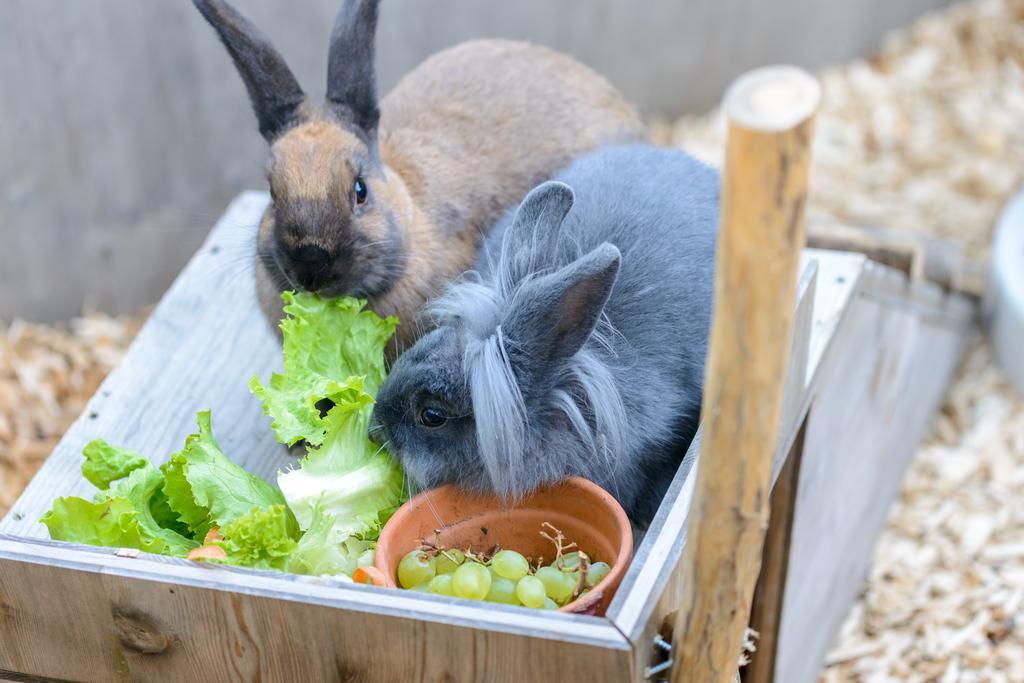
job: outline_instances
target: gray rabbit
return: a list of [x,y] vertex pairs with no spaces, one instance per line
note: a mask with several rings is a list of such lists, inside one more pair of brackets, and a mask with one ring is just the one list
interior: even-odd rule
[[379,393],[371,433],[389,445],[417,486],[430,487],[450,482],[515,498],[542,484],[575,474],[591,479],[616,495],[636,525],[647,526],[697,427],[712,300],[719,192],[718,172],[681,152],[640,145],[604,148],[580,158],[556,179],[532,190],[515,213],[504,218],[486,242],[475,271],[467,274],[426,310],[438,326],[399,358]]

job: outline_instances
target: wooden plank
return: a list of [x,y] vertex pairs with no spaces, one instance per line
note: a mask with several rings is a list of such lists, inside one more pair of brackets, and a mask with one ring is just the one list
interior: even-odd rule
[[[654,635],[659,633],[668,638],[672,625],[668,620],[679,604],[680,559],[686,538],[685,525],[693,494],[692,465],[696,459],[701,431],[690,447],[681,468],[666,493],[665,500],[636,552],[634,560],[606,614],[630,640],[637,651],[635,676],[642,679],[644,669],[652,663]],[[775,457],[775,468],[781,467],[788,445],[795,436],[818,378],[817,369],[836,335],[841,333],[849,303],[860,284],[860,274],[866,261],[862,255],[805,249],[802,281],[809,277],[808,268],[815,268],[815,287],[801,290],[803,297],[810,297],[812,314],[805,385],[794,424],[782,426],[789,431],[789,436],[780,440],[780,448]],[[802,297],[797,303],[798,310],[805,304]],[[794,338],[794,346],[801,340]]]
[[810,249],[805,249],[805,255],[816,260],[820,269],[815,283],[816,291],[812,332],[808,352],[807,382],[810,383],[812,375],[816,372],[827,347],[831,343],[843,317],[849,309],[849,302],[857,290],[860,279],[867,263],[867,258],[860,254]]
[[787,370],[783,392],[783,405],[780,415],[780,423],[786,425],[790,423],[803,398],[803,394],[809,380],[808,366],[810,361],[810,349],[813,333],[815,298],[819,268],[818,260],[804,252],[800,260],[800,274],[796,288],[795,310],[793,316],[793,330],[787,364]]
[[[92,437],[126,438],[147,428],[144,416],[160,414],[183,399],[181,393],[164,401],[146,400],[150,384],[163,388],[180,388],[181,376],[167,378],[166,365],[188,354],[160,340],[170,331],[184,331],[185,343],[211,321],[197,322],[195,309],[234,300],[223,315],[239,317],[224,322],[219,339],[227,339],[211,355],[218,368],[210,377],[192,377],[193,387],[184,394],[193,405],[171,417],[177,427],[168,427],[150,446],[131,439],[124,444],[161,456],[179,447],[184,435],[192,431],[194,410],[213,406],[217,435],[229,456],[268,477],[290,459],[269,437],[264,444],[255,437],[270,435],[257,404],[244,388],[256,365],[266,365],[265,373],[279,364],[279,349],[258,315],[247,319],[238,308],[256,309],[251,296],[249,261],[242,226],[259,214],[267,198],[260,193],[247,193],[235,203],[186,272],[205,278],[206,286],[189,286],[184,273],[155,313],[126,360],[134,370],[117,369],[108,380],[121,395],[138,396],[140,413],[129,418],[130,428],[115,433],[125,414],[111,416],[113,394],[104,396],[105,384],[72,430],[76,445],[63,444],[44,468],[44,473],[62,462],[63,473],[54,481],[38,478],[0,526],[0,532],[45,538],[46,530],[34,521],[50,504],[54,496],[68,493],[89,494],[92,488],[80,478],[80,447]],[[26,563],[26,556],[47,564],[72,561],[74,571],[86,571],[168,583],[193,582],[197,590],[216,590],[327,604],[332,608],[373,615],[382,612],[401,618],[497,631],[503,637],[571,641],[584,648],[613,649],[623,646],[607,622],[593,619],[566,622],[560,615],[531,615],[524,625],[519,610],[444,603],[444,599],[414,598],[352,586],[323,585],[316,580],[221,568],[198,567],[172,558],[121,559],[105,549],[71,550],[64,544],[32,544],[27,551],[18,540],[19,551],[12,556],[8,545],[0,563]],[[676,479],[662,509],[627,576],[632,588],[623,587],[612,606],[622,618],[620,627],[637,646],[637,657],[631,659],[632,675],[639,676],[648,660],[652,633],[679,600],[665,585],[676,585],[676,570],[683,540],[671,524],[683,523],[690,500],[684,477]],[[806,251],[819,265],[812,330],[808,344],[806,400],[817,381],[816,369],[842,323],[849,298],[860,282],[861,255]],[[81,601],[66,611],[65,623],[79,625],[64,632],[57,629],[52,644],[37,636],[35,647],[50,646],[50,652],[62,653],[62,639],[111,637],[108,630],[95,634],[78,622],[79,612],[91,614],[89,606]],[[239,408],[225,427],[232,433],[225,438],[219,417],[231,405]],[[225,335],[244,329],[257,337],[242,339]],[[94,582],[73,583],[69,591],[82,592]],[[0,636],[0,663],[8,642]],[[128,385],[118,389],[121,374],[128,374]],[[242,269],[242,276],[228,277],[234,268]],[[894,298],[901,292],[897,286],[886,295]],[[10,613],[0,606],[0,622]],[[234,372],[233,381],[216,381]],[[222,398],[203,400],[212,391]],[[251,356],[241,359],[238,349]],[[936,315],[953,315],[938,309]]]
[[956,246],[944,240],[916,232],[855,226],[829,222],[811,224],[808,228],[808,244],[819,248],[861,252],[874,261],[905,273],[912,281],[925,280],[939,285],[943,290],[959,292],[977,298],[984,295],[987,283],[987,269],[981,264],[968,259]]
[[764,544],[761,569],[751,607],[750,627],[757,632],[756,650],[751,656],[750,664],[740,670],[742,683],[773,683],[785,587],[789,564],[793,522],[806,432],[805,421],[786,457],[780,474],[772,490],[770,504],[770,521]]
[[[284,663],[314,678],[338,677],[327,665],[338,660],[362,676],[371,664],[382,667],[379,680],[435,680],[447,672],[459,680],[496,680],[497,674],[555,675],[564,652],[581,651],[598,672],[631,669],[629,643],[607,620],[471,604],[307,577],[198,565],[178,559],[144,555],[134,559],[117,556],[113,550],[42,541],[47,531],[37,521],[58,495],[92,495],[92,488],[80,475],[82,445],[100,436],[163,460],[194,428],[194,412],[212,406],[215,432],[228,457],[268,479],[293,460],[274,440],[259,402],[248,394],[247,381],[256,372],[265,375],[280,366],[280,349],[255,306],[248,241],[238,227],[256,219],[267,202],[264,194],[248,192],[236,201],[153,314],[118,368],[111,374],[0,526],[0,587],[0,669],[56,678],[77,678],[76,669],[107,679],[121,672],[142,680],[178,677],[246,678],[287,673]],[[182,656],[144,656],[110,644],[118,629],[133,631],[137,612],[143,622],[165,624]],[[291,651],[309,655],[286,634],[302,634],[322,656],[311,657],[305,670],[289,659]],[[456,658],[451,648],[467,648],[473,655]],[[539,652],[549,661],[538,664],[530,654]],[[508,663],[508,657],[522,657],[523,663]],[[76,626],[88,614],[88,626]]]
[[193,563],[182,559],[142,554],[132,557],[111,549],[35,539],[20,539],[0,535],[0,558],[7,561],[57,565],[82,571],[124,576],[212,590],[246,592],[326,605],[362,613],[406,617],[417,611],[418,616],[461,626],[472,626],[532,637],[560,638],[586,645],[613,645],[619,642],[617,632],[604,620],[578,615],[529,611],[505,606],[461,601],[432,595],[422,595],[354,583],[329,577],[293,576],[286,578],[276,572]]
[[[880,286],[885,291],[902,291],[908,298],[911,292],[904,275],[866,262],[862,255],[808,249],[819,265],[808,369],[808,384],[799,422],[823,391],[839,404],[856,401],[858,396],[843,394],[843,390],[830,384],[838,367],[845,366],[844,354],[850,353],[849,338],[858,339],[861,347],[870,350],[878,348],[872,340],[880,324],[877,318],[868,322],[860,311],[867,301],[876,303],[883,318],[899,313],[927,319],[960,342],[952,345],[943,344],[927,353],[915,345],[907,353],[922,354],[920,372],[938,357],[940,366],[955,365],[977,307],[964,298],[952,298],[939,312],[921,303],[900,300],[888,294],[879,299],[875,291]],[[679,603],[680,558],[685,542],[685,524],[693,487],[692,479],[675,479],[666,500],[637,552],[637,557],[607,614],[630,639],[636,649],[636,676],[642,677],[644,669],[655,660],[654,635],[671,631],[673,614]],[[798,661],[803,655],[800,638],[818,628],[817,611],[823,605],[817,603],[805,609],[798,606],[784,612],[780,656]],[[846,553],[836,551],[820,558],[819,570],[827,574],[840,571]],[[922,387],[925,398],[937,404],[944,392],[940,377]],[[821,511],[815,508],[804,512],[797,508],[795,525],[798,529]],[[820,458],[830,458],[834,444],[828,437],[819,442]],[[859,454],[853,455],[852,469],[843,470],[842,477],[857,478],[856,463]],[[848,600],[829,608],[844,615],[849,606]],[[897,286],[885,276],[894,274],[903,286]],[[808,574],[803,581],[813,587],[818,583]],[[795,642],[787,641],[785,634],[796,631]],[[783,462],[784,450],[776,454],[776,464]],[[889,503],[885,500],[878,513],[883,515]],[[909,454],[914,444],[903,444]],[[870,495],[859,504],[870,505]],[[822,603],[828,605],[828,596],[822,596]],[[799,680],[781,677],[775,679],[781,681]],[[821,638],[827,645],[832,635]],[[927,339],[919,338],[917,342],[927,345]]]
[[[223,572],[197,566],[181,566],[169,579],[166,565],[140,559],[110,558],[93,550],[0,538],[0,676],[6,671],[65,680],[219,680],[486,681],[555,680],[569,670],[591,680],[627,680],[632,667],[629,643],[605,620],[562,614],[535,615],[522,609],[491,605],[466,619],[461,604],[446,598],[406,597],[396,591],[348,585],[348,597],[339,597],[344,591],[306,582],[283,594],[274,579],[251,572]],[[409,607],[427,604],[437,614],[434,620],[409,617]]]
[[46,528],[37,521],[59,495],[91,496],[95,490],[81,475],[81,449],[92,439],[102,437],[112,443],[132,448],[159,462],[182,447],[186,436],[195,431],[195,413],[211,408],[214,433],[226,455],[254,473],[272,480],[276,471],[294,462],[284,447],[276,443],[259,401],[250,394],[246,385],[255,372],[265,376],[281,367],[281,349],[259,310],[255,298],[250,237],[238,227],[256,223],[268,199],[263,193],[245,193],[233,202],[212,233],[153,312],[122,361],[101,386],[0,525],[0,532],[23,537],[48,538]]
[[794,435],[790,425],[799,424],[799,417],[804,407],[808,378],[807,374],[814,313],[813,309],[814,291],[816,287],[818,268],[817,260],[809,259],[805,253],[801,258],[801,274],[797,284],[793,329],[782,395],[779,420],[779,442],[773,464],[771,481],[773,485],[785,463],[785,457],[777,457],[779,452],[788,453]]
[[731,87],[722,106],[729,124],[723,176],[722,206],[715,281],[715,298],[702,404],[703,440],[683,558],[682,599],[673,631],[674,666],[671,680],[729,683],[735,674],[760,563],[760,555],[768,514],[768,500],[793,320],[799,258],[804,241],[803,215],[806,198],[813,121],[820,99],[820,88],[813,76],[793,67],[771,67],[747,73]]
[[606,615],[626,636],[633,645],[635,654],[633,680],[644,680],[647,667],[659,661],[661,654],[655,651],[654,638],[660,634],[667,642],[671,640],[672,623],[668,618],[674,614],[679,602],[680,557],[686,542],[686,522],[694,491],[696,461],[702,435],[699,429],[683,461],[691,464],[686,473],[681,470],[674,479],[658,512],[608,610]]
[[[908,300],[916,296],[902,274],[874,264],[864,274],[865,285],[857,297],[848,322],[828,356],[808,420],[782,620],[780,625],[775,680],[796,683],[816,682],[822,660],[863,581],[873,545],[899,489],[903,473],[942,398],[971,332],[973,306],[964,297],[954,296],[940,315],[925,304],[894,305],[894,287],[901,286]],[[922,282],[935,294],[939,288]]]

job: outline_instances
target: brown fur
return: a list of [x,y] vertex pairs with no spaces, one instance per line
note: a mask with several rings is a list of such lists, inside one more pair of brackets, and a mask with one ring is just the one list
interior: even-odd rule
[[[282,133],[272,144],[270,181],[273,200],[260,225],[257,275],[259,300],[271,321],[281,316],[278,287],[295,285],[275,281],[263,260],[270,253],[312,245],[324,248],[337,260],[344,227],[330,223],[348,221],[367,244],[389,239],[388,224],[397,224],[400,274],[377,291],[355,291],[368,297],[370,307],[382,315],[397,315],[402,319],[390,356],[411,344],[422,331],[414,316],[425,301],[442,291],[446,284],[473,264],[483,234],[532,187],[557,172],[577,156],[604,144],[641,140],[646,135],[638,115],[607,80],[565,55],[529,43],[478,39],[435,54],[403,78],[381,104],[377,144],[347,122],[304,104],[304,122]],[[350,192],[358,173],[364,176],[371,196],[365,207],[355,207]],[[314,208],[329,215],[331,220],[288,217]],[[352,293],[353,282],[343,282],[322,292],[329,295]],[[301,221],[303,230],[292,229],[288,220]],[[346,255],[358,261],[359,252]]]

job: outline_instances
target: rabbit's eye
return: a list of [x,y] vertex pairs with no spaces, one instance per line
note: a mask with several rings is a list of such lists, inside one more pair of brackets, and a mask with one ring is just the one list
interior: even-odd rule
[[362,177],[357,177],[354,183],[353,189],[357,204],[361,205],[365,203],[367,199],[368,193],[367,187],[365,182]]
[[447,422],[448,417],[443,410],[435,407],[426,407],[421,409],[417,417],[418,422],[422,425],[429,428],[437,428],[442,426]]

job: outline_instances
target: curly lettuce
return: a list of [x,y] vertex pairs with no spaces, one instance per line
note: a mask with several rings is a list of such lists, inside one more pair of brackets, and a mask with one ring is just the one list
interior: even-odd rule
[[257,476],[249,473],[226,457],[212,435],[210,412],[201,412],[197,417],[199,432],[188,437],[184,449],[174,454],[161,468],[165,478],[165,489],[169,506],[197,537],[203,537],[212,526],[224,527],[239,517],[248,513],[254,508],[265,508],[286,503],[280,491]]
[[249,385],[253,393],[264,400],[264,411],[270,416],[278,440],[288,445],[304,440],[309,452],[297,468],[279,473],[277,483],[303,531],[311,528],[315,507],[334,520],[329,533],[330,542],[343,543],[348,537],[375,538],[384,521],[403,500],[404,473],[391,455],[368,439],[368,426],[376,394],[385,377],[384,349],[398,322],[394,317],[383,319],[363,308],[365,302],[353,299],[324,299],[314,294],[284,294],[286,319],[281,322],[284,341],[284,373],[273,375],[265,385],[256,376]]
[[214,525],[229,527],[241,517],[274,507],[284,511],[284,523],[290,535],[298,537],[298,525],[286,507],[280,490],[246,471],[225,456],[213,438],[209,411],[197,415],[199,431],[186,439],[185,447],[159,468],[135,452],[99,440],[89,443],[84,450],[83,476],[101,489],[92,501],[77,497],[60,497],[42,519],[53,539],[96,545],[132,548],[164,555],[186,556]]
[[385,376],[384,349],[398,322],[395,318],[383,319],[363,308],[365,303],[354,299],[326,300],[312,294],[285,293],[284,372],[272,375],[266,385],[255,376],[249,386],[262,401],[278,440],[289,445],[304,441],[308,452],[297,468],[279,473],[275,487],[229,460],[214,438],[209,411],[197,415],[198,431],[158,469],[142,454],[97,439],[84,448],[83,476],[99,489],[92,501],[78,497],[60,497],[42,519],[55,540],[124,548],[233,565],[319,575],[350,575],[357,567],[372,563],[376,538],[383,524],[403,500],[404,474],[392,456],[369,440],[367,430],[375,396]]
[[344,392],[354,377],[360,378],[370,405],[385,377],[384,349],[399,321],[396,317],[381,318],[371,311],[362,310],[366,302],[352,298],[324,299],[315,294],[284,292],[286,318],[280,324],[283,336],[284,372],[272,374],[266,385],[255,375],[249,385],[252,392],[263,401],[265,413],[272,418],[272,425],[278,441],[290,446],[302,441],[311,446],[321,445],[327,435],[328,427],[323,408],[330,405],[338,393]]
[[86,446],[82,473],[97,486],[105,485],[92,501],[77,497],[60,497],[42,519],[53,539],[87,544],[137,549],[158,554],[183,556],[199,544],[195,540],[182,533],[179,527],[171,520],[165,507],[166,499],[162,494],[164,480],[161,471],[134,452],[112,446],[102,441],[94,441]]

